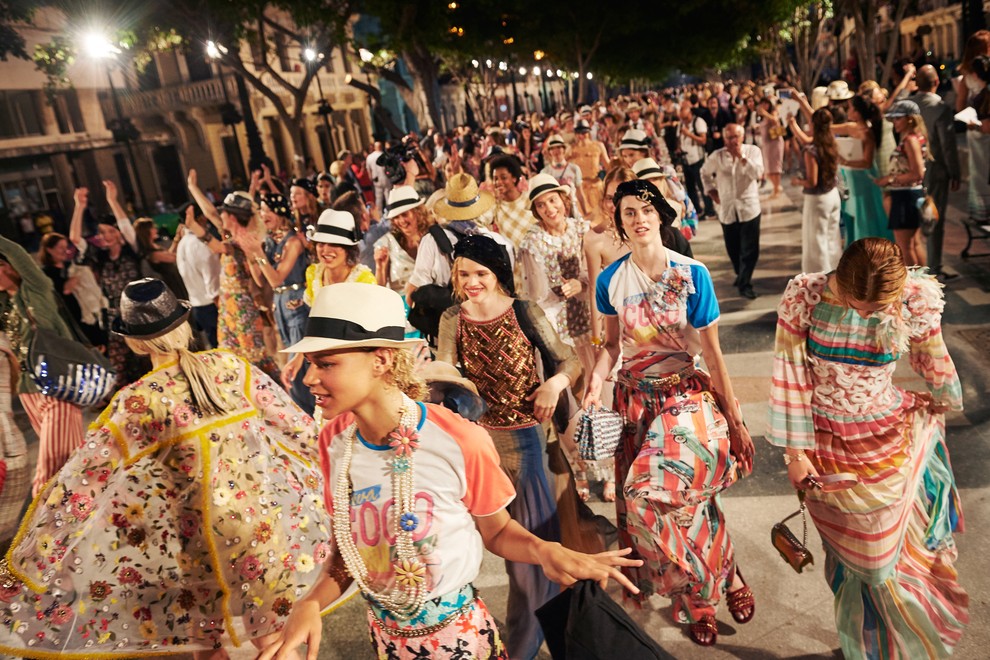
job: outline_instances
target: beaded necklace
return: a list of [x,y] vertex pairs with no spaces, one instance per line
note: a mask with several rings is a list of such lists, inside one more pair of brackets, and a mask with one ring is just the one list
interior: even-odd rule
[[420,520],[414,511],[414,487],[413,478],[414,456],[419,444],[416,429],[418,411],[415,402],[402,393],[402,407],[398,426],[387,437],[394,454],[389,460],[393,494],[398,511],[393,520],[393,531],[397,558],[393,564],[396,585],[385,593],[372,590],[368,583],[368,569],[360,555],[352,534],[349,505],[353,489],[349,472],[357,430],[357,423],[352,423],[345,432],[344,454],[341,461],[342,471],[335,484],[333,526],[338,547],[346,568],[366,597],[373,600],[380,606],[401,617],[408,618],[420,611],[425,603],[428,591],[426,583],[426,566],[419,560],[412,538]]

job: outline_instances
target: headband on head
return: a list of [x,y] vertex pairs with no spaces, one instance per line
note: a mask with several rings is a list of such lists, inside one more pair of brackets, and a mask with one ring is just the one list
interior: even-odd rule
[[454,247],[454,259],[461,257],[471,260],[491,270],[495,275],[499,283],[511,296],[515,296],[513,272],[505,248],[490,237],[480,234],[473,234],[461,238]]
[[664,223],[670,225],[676,218],[676,212],[666,200],[654,184],[647,180],[637,179],[619,184],[613,196],[616,218],[618,218],[621,198],[632,196],[644,202],[650,203],[656,209]]

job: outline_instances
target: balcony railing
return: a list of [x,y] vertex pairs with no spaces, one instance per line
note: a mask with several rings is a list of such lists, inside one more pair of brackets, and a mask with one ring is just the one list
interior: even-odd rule
[[[224,95],[220,78],[144,91],[117,90],[117,95],[123,115],[127,117],[161,113],[196,106],[218,105],[224,103]],[[113,100],[108,91],[101,95],[101,105],[105,116],[114,117],[116,113]],[[230,76],[224,77],[229,97],[236,100],[238,94],[235,80]]]
[[[117,90],[117,94],[123,115],[127,117],[145,116],[197,106],[216,106],[225,102],[220,78],[206,80],[145,91]],[[322,79],[327,100],[332,104],[341,101],[346,104],[352,104],[356,99],[353,91],[342,91],[342,81],[331,75]],[[269,74],[262,73],[261,80],[278,95],[282,96],[291,108],[292,102],[289,93]],[[105,117],[116,117],[116,112],[109,91],[100,93],[100,101]],[[235,78],[231,73],[224,76],[228,97],[233,103],[238,103],[238,92]],[[315,103],[318,95],[315,80],[307,91],[311,101]],[[299,84],[302,75],[290,72],[283,75],[293,84]],[[250,94],[256,95],[257,91],[248,86]]]

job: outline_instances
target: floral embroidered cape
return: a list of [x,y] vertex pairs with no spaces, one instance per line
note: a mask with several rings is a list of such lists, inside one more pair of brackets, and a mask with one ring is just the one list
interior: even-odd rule
[[236,646],[281,628],[295,601],[308,593],[329,553],[330,520],[322,500],[323,485],[315,450],[314,424],[269,377],[237,356],[213,350],[195,356],[208,364],[228,404],[224,415],[202,415],[191,402],[189,384],[176,363],[163,366],[120,391],[89,430],[84,443],[35,499],[6,557],[15,580],[0,581],[0,652],[29,657],[137,657]]

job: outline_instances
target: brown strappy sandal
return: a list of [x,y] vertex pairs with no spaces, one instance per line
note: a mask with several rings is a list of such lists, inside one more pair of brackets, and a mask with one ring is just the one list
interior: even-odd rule
[[[697,621],[690,624],[689,629],[689,634],[692,641],[701,646],[713,646],[717,640],[718,629],[716,620],[713,615],[705,615]],[[710,636],[707,642],[703,637]]]
[[740,624],[744,624],[750,621],[755,614],[755,600],[753,592],[737,568],[736,572],[744,586],[736,590],[727,592],[726,600],[728,609],[736,622]]

